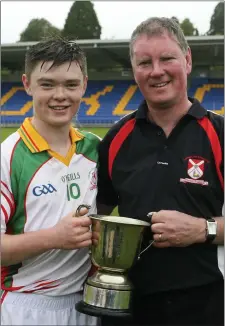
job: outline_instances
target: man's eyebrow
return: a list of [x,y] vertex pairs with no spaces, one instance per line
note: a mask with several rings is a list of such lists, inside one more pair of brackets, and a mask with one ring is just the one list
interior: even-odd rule
[[69,79],[64,81],[67,83],[77,82],[75,83],[80,82],[80,79]]

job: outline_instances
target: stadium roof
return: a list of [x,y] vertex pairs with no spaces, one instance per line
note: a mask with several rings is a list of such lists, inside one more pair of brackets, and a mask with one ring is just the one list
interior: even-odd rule
[[[86,52],[89,69],[104,70],[117,67],[117,66],[130,69],[129,52],[129,40],[127,39],[116,40],[78,40],[77,42],[84,50]],[[224,35],[217,35],[215,36],[196,36],[186,37],[190,47],[191,47],[194,63],[199,66],[212,65],[224,65]],[[7,67],[13,69],[21,69],[24,65],[24,60],[26,49],[38,42],[17,42],[19,43],[5,44],[1,44],[1,53],[2,67]]]

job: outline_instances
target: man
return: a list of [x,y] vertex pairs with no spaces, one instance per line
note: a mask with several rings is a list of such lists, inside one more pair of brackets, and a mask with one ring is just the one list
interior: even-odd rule
[[90,269],[89,248],[92,242],[92,234],[90,230],[91,220],[85,215],[89,211],[83,208],[79,217],[75,213],[80,204],[85,204],[91,207],[90,212],[96,212],[96,170],[98,137],[92,134],[79,131],[71,126],[72,118],[76,115],[87,84],[87,73],[86,58],[83,52],[76,43],[57,38],[43,41],[31,47],[26,54],[25,71],[22,80],[27,93],[33,98],[34,116],[26,119],[20,128],[2,143],[1,189],[2,193],[1,231],[2,265],[2,325],[96,325],[96,318],[78,313],[75,309],[75,304],[82,299],[83,284]]
[[[119,215],[148,220],[147,213],[153,212],[151,220],[151,231],[144,237],[143,248],[153,239],[154,243],[131,268],[129,276],[134,286],[134,298],[132,306],[133,320],[130,324],[143,325],[223,325],[223,236],[224,224],[222,216],[223,196],[223,118],[204,109],[197,100],[187,97],[187,76],[191,73],[192,65],[191,51],[179,26],[173,19],[163,18],[150,18],[139,25],[132,34],[130,45],[130,56],[135,80],[145,99],[137,110],[121,119],[108,133],[100,144],[99,153],[98,199],[99,205],[98,213],[110,214],[113,208],[118,205]],[[103,318],[103,325],[114,325],[120,322]],[[122,319],[121,324],[126,324]]]

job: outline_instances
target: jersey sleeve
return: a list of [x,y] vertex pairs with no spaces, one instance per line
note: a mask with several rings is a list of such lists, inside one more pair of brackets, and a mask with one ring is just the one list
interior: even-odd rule
[[2,153],[1,164],[1,233],[5,233],[7,225],[10,219],[13,215],[15,210],[15,202],[11,187],[10,174],[10,163],[8,159],[4,157],[4,153]]
[[110,138],[107,134],[100,143],[99,146],[99,151],[98,172],[98,186],[97,201],[98,203],[110,206],[117,206],[118,204],[118,196],[113,186],[112,181],[109,175],[108,170],[108,157],[110,142]]

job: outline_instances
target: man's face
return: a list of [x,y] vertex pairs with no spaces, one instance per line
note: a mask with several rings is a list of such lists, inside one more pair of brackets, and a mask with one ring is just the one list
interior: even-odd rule
[[143,34],[134,42],[132,64],[134,77],[144,97],[149,105],[155,108],[166,108],[177,103],[182,102],[187,95],[187,76],[191,71],[191,55],[190,48],[185,56],[176,41],[166,33],[163,34],[149,37]]
[[42,62],[39,62],[31,74],[29,80],[26,75],[23,75],[22,80],[27,93],[33,97],[34,113],[35,117],[48,125],[55,126],[65,126],[70,124],[74,115],[77,113],[80,105],[81,99],[85,92],[87,84],[87,78],[83,76],[80,66],[75,61],[71,63],[67,62],[59,66],[55,66],[48,70],[52,64],[52,60],[44,63],[42,68]]

